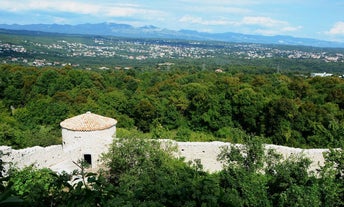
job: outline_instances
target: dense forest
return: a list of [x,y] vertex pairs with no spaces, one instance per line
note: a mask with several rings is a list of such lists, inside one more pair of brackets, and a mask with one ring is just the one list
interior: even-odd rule
[[156,69],[106,70],[93,71],[74,69],[70,67],[58,68],[41,68],[7,65],[1,65],[0,71],[0,145],[10,145],[17,149],[37,145],[44,146],[61,143],[60,122],[65,119],[88,111],[117,119],[119,128],[117,136],[122,138],[134,135],[152,138],[167,138],[183,141],[208,141],[217,140],[241,143],[246,134],[263,137],[265,143],[307,148],[322,147],[339,147],[343,145],[344,127],[344,79],[336,77],[307,77],[295,74],[280,74],[264,68],[246,68],[245,73],[240,72],[239,68],[225,68],[219,73],[189,67],[160,70]]

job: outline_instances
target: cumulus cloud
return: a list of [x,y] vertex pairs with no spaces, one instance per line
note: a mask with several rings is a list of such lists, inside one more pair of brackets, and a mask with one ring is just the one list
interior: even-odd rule
[[335,23],[335,24],[327,33],[327,34],[332,35],[344,35],[344,22],[340,22],[342,21]]

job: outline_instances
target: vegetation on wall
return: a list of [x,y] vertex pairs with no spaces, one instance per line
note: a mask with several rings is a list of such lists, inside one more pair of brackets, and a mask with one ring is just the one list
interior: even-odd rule
[[81,163],[81,169],[71,174],[58,174],[48,169],[36,169],[29,167],[19,170],[14,169],[6,177],[1,177],[0,187],[0,206],[59,206],[196,206],[305,206],[344,206],[343,164],[344,154],[342,150],[332,150],[325,155],[326,159],[325,166],[316,172],[309,172],[310,160],[300,157],[292,157],[286,160],[280,160],[281,156],[272,150],[264,154],[261,138],[253,136],[244,136],[245,144],[243,148],[232,147],[223,149],[219,157],[224,164],[224,169],[216,173],[210,173],[203,171],[201,164],[196,160],[192,163],[185,163],[182,159],[171,156],[175,149],[173,145],[164,144],[163,148],[157,140],[136,138],[116,140],[108,153],[104,155],[103,159],[107,167],[97,174],[87,172]]

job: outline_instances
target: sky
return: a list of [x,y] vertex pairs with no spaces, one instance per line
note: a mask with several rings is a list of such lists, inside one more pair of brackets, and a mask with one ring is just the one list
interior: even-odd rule
[[0,0],[0,24],[69,24],[73,25],[87,23],[100,23],[105,22],[129,24],[137,27],[151,25],[161,28],[175,30],[187,29],[213,33],[232,32],[261,35],[285,35],[318,39],[344,42],[344,0],[338,0],[172,0],[68,0]]

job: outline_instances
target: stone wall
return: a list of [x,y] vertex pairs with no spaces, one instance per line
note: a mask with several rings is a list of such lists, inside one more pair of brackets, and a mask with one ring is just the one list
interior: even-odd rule
[[[222,169],[222,163],[217,160],[217,157],[221,150],[221,147],[230,147],[231,145],[230,143],[218,142],[175,142],[178,147],[179,151],[179,156],[185,157],[185,161],[192,161],[199,158],[205,170],[212,172],[218,171]],[[311,171],[317,169],[324,164],[323,152],[329,151],[326,149],[304,149],[287,147],[275,145],[265,145],[265,149],[275,149],[277,153],[281,154],[284,159],[292,155],[303,155],[311,159],[312,161],[310,168]]]
[[[79,147],[72,150],[64,150],[62,145],[53,145],[55,146],[44,147],[35,147],[18,150],[15,150],[5,146],[0,147],[0,152],[9,153],[1,158],[6,162],[11,162],[20,168],[33,164],[39,168],[48,167],[61,172],[67,165],[59,164],[67,161],[74,161],[82,155],[82,151]],[[217,159],[217,155],[221,152],[221,147],[226,146],[228,147],[232,144],[221,142],[178,142],[172,141],[172,143],[176,144],[179,151],[177,156],[185,157],[185,161],[192,161],[196,159],[199,159],[203,165],[205,170],[212,172],[218,171],[222,169],[222,164]],[[270,148],[275,149],[278,153],[282,154],[285,158],[291,155],[303,154],[308,157],[313,161],[311,167],[312,170],[316,169],[325,162],[322,153],[328,150],[326,149],[309,149],[307,150],[274,145],[265,145],[266,150]]]
[[47,147],[41,147],[37,146],[29,148],[22,149],[16,150],[6,146],[1,146],[0,149],[5,155],[2,158],[4,162],[11,163],[15,165],[16,167],[21,168],[28,166],[32,164],[39,168],[49,167],[57,163],[64,161],[66,158],[66,153],[62,149],[62,145],[55,145]]
[[205,170],[212,172],[218,171],[222,169],[222,165],[223,164],[218,161],[217,162],[217,157],[221,150],[220,147],[224,146],[228,146],[232,145],[230,143],[218,142],[176,142],[179,152],[179,156],[184,157],[186,162],[187,161],[192,161],[196,159],[200,160]]

